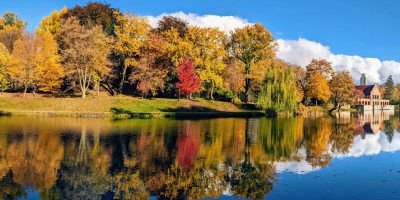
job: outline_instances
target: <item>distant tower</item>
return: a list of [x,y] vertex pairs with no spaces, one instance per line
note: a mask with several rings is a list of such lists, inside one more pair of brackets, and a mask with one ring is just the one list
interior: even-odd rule
[[366,77],[365,73],[362,73],[360,80],[360,85],[361,85],[365,86],[366,84]]

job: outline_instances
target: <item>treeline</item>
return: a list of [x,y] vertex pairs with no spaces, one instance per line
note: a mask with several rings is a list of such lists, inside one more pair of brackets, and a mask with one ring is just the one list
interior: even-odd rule
[[145,18],[122,12],[107,4],[97,3],[88,3],[87,5],[55,11],[49,16],[44,18],[35,32],[31,33],[25,31],[26,23],[12,13],[5,13],[0,19],[0,92],[7,90],[24,93],[24,97],[27,92],[63,95],[81,95],[84,99],[87,94],[98,95],[100,91],[106,91],[111,95],[125,94],[146,97],[166,97],[171,98],[199,96],[212,99],[229,100],[236,102],[255,103],[258,107],[276,112],[296,112],[301,104],[322,103],[331,101],[338,107],[353,98],[354,85],[348,72],[334,73],[329,62],[322,60],[313,60],[306,69],[288,64],[276,58],[277,44],[273,36],[263,25],[258,23],[237,29],[228,34],[216,28],[203,28],[189,25],[185,20],[166,15],[155,28],[151,27]]

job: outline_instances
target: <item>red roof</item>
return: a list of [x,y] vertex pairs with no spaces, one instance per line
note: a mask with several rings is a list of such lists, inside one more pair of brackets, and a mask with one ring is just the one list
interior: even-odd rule
[[355,89],[363,92],[364,96],[370,96],[371,92],[373,89],[375,85],[358,85],[360,86],[355,86]]

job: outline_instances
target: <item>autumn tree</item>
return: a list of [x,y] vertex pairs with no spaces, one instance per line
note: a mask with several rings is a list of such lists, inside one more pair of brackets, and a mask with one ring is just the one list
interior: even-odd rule
[[165,81],[168,71],[168,67],[164,65],[162,56],[165,52],[165,42],[157,33],[151,32],[145,39],[141,48],[140,49],[141,55],[138,61],[138,65],[132,69],[132,72],[129,78],[132,84],[138,84],[137,88],[142,94],[142,96],[146,96],[150,93],[154,96],[159,91],[164,89]]
[[203,86],[207,91],[209,98],[214,99],[213,94],[216,88],[219,88],[223,86],[223,72],[226,66],[224,60],[226,59],[227,53],[225,46],[227,38],[225,34],[221,31],[216,28],[210,28],[190,27],[187,32],[185,36],[186,40],[191,44],[191,50],[188,54],[193,58]]
[[128,68],[133,68],[138,66],[138,61],[140,54],[140,50],[146,37],[149,32],[150,25],[147,23],[146,19],[134,16],[130,14],[128,14],[121,16],[117,16],[117,24],[115,27],[115,32],[116,38],[115,43],[113,47],[113,52],[118,56],[119,62],[119,68],[118,72],[119,76],[118,93],[122,93],[123,86],[126,79],[127,73]]
[[61,24],[61,20],[62,18],[67,12],[68,11],[66,7],[65,7],[59,11],[56,10],[52,12],[50,16],[43,18],[39,25],[39,27],[37,31],[39,33],[48,32],[55,36],[60,32]]
[[177,69],[179,65],[182,61],[185,56],[191,51],[191,45],[186,39],[181,37],[179,33],[176,28],[172,28],[160,34],[165,42],[165,52],[161,58],[166,66],[169,70],[168,74],[166,78],[165,87],[164,91],[167,95],[172,96],[178,92],[176,87],[175,87],[178,80],[177,75]]
[[9,83],[8,71],[7,69],[9,65],[10,58],[10,54],[8,51],[7,47],[1,43],[0,44],[0,91],[2,95],[4,91],[8,87]]
[[264,77],[264,73],[265,69],[269,67],[273,61],[275,57],[276,48],[276,44],[272,35],[262,24],[256,23],[258,24],[250,25],[240,29],[236,29],[231,36],[231,40],[229,44],[232,57],[240,61],[244,67],[245,83],[245,101],[248,103],[250,100],[250,93],[253,86],[257,83],[261,83]]
[[387,79],[384,85],[384,89],[385,87],[383,98],[390,100],[393,100],[393,95],[395,87],[393,79],[391,75],[387,78]]
[[233,94],[232,101],[235,102],[241,101],[240,100],[238,96],[239,93],[244,91],[244,84],[245,82],[243,70],[243,66],[234,59],[230,59],[230,61],[228,65],[225,69],[223,75],[224,75],[224,79],[225,87],[229,89],[232,93]]
[[303,67],[294,65],[290,65],[290,67],[292,67],[295,79],[296,79],[296,87],[298,92],[296,93],[298,94],[297,99],[299,102],[304,100],[305,85],[305,71]]
[[175,84],[179,92],[179,94],[183,94],[187,96],[190,100],[192,95],[192,94],[199,91],[201,85],[201,81],[196,72],[193,62],[190,58],[186,57],[185,57],[180,65],[179,64],[178,71],[178,76],[179,82]]
[[71,82],[77,83],[82,93],[82,98],[85,98],[88,90],[93,82],[93,75],[104,77],[110,72],[108,56],[110,51],[110,41],[100,27],[88,28],[81,26],[76,18],[69,18],[62,23],[60,33],[58,36],[61,48],[61,53],[66,72]]
[[36,88],[44,92],[50,92],[58,89],[61,83],[61,78],[63,75],[63,70],[60,63],[61,59],[58,53],[57,45],[53,37],[50,33],[45,33],[41,34],[25,34],[22,40],[17,40],[14,45],[14,49],[12,54],[12,58],[9,72],[12,79],[17,83],[22,85],[24,90],[24,97],[29,87],[33,87],[35,93]]
[[23,96],[25,96],[27,92],[28,88],[32,86],[37,77],[35,64],[36,46],[35,36],[32,34],[25,33],[22,39],[17,40],[14,44],[12,55],[12,63],[10,67],[10,75],[15,82],[23,86]]
[[36,50],[35,55],[36,80],[36,85],[39,91],[46,92],[53,92],[59,89],[62,83],[61,79],[64,75],[64,70],[61,64],[61,57],[58,53],[58,46],[53,35],[49,32],[44,32],[42,33],[38,32],[36,38],[35,42],[38,49]]
[[96,26],[100,26],[103,31],[109,36],[115,35],[114,28],[117,22],[117,17],[120,13],[118,9],[112,8],[110,4],[105,4],[98,2],[90,2],[84,6],[80,6],[78,5],[73,8],[68,10],[62,17],[64,19],[72,18],[76,18],[82,26],[90,29]]
[[394,103],[399,104],[400,100],[400,83],[397,83],[394,87],[393,97],[394,101]]
[[189,23],[179,18],[168,15],[169,16],[165,16],[158,22],[158,26],[156,30],[160,33],[168,31],[172,29],[174,29],[178,32],[180,37],[184,37],[186,33],[188,30]]
[[331,112],[337,109],[340,111],[341,107],[346,104],[352,104],[354,101],[354,93],[355,87],[354,83],[350,74],[350,72],[346,71],[342,71],[333,74],[331,79],[329,83],[329,87],[331,92],[331,99],[334,105],[334,107],[329,111]]
[[26,22],[22,21],[16,14],[9,12],[5,12],[0,18],[0,43],[3,43],[11,53],[13,50],[13,46],[16,40],[21,39],[22,37],[23,30],[24,30],[26,26]]
[[308,64],[306,68],[305,83],[305,97],[306,101],[309,101],[310,99],[319,100],[323,102],[327,102],[329,100],[331,93],[330,95],[329,84],[329,79],[333,71],[331,64],[331,63],[325,60],[319,60],[313,59],[309,65]]

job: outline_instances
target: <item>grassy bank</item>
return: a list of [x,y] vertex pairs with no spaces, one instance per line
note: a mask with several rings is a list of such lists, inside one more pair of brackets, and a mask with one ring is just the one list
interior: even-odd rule
[[24,98],[14,94],[5,94],[0,96],[0,113],[15,115],[65,116],[82,117],[107,117],[130,118],[174,117],[176,118],[185,117],[213,117],[248,116],[259,116],[264,113],[258,112],[249,112],[241,109],[229,102],[214,101],[202,99],[191,100],[183,99],[163,99],[159,98],[151,99],[144,99],[125,96],[115,97],[104,96],[98,97],[87,97],[86,99],[76,98],[58,98],[28,95]]

